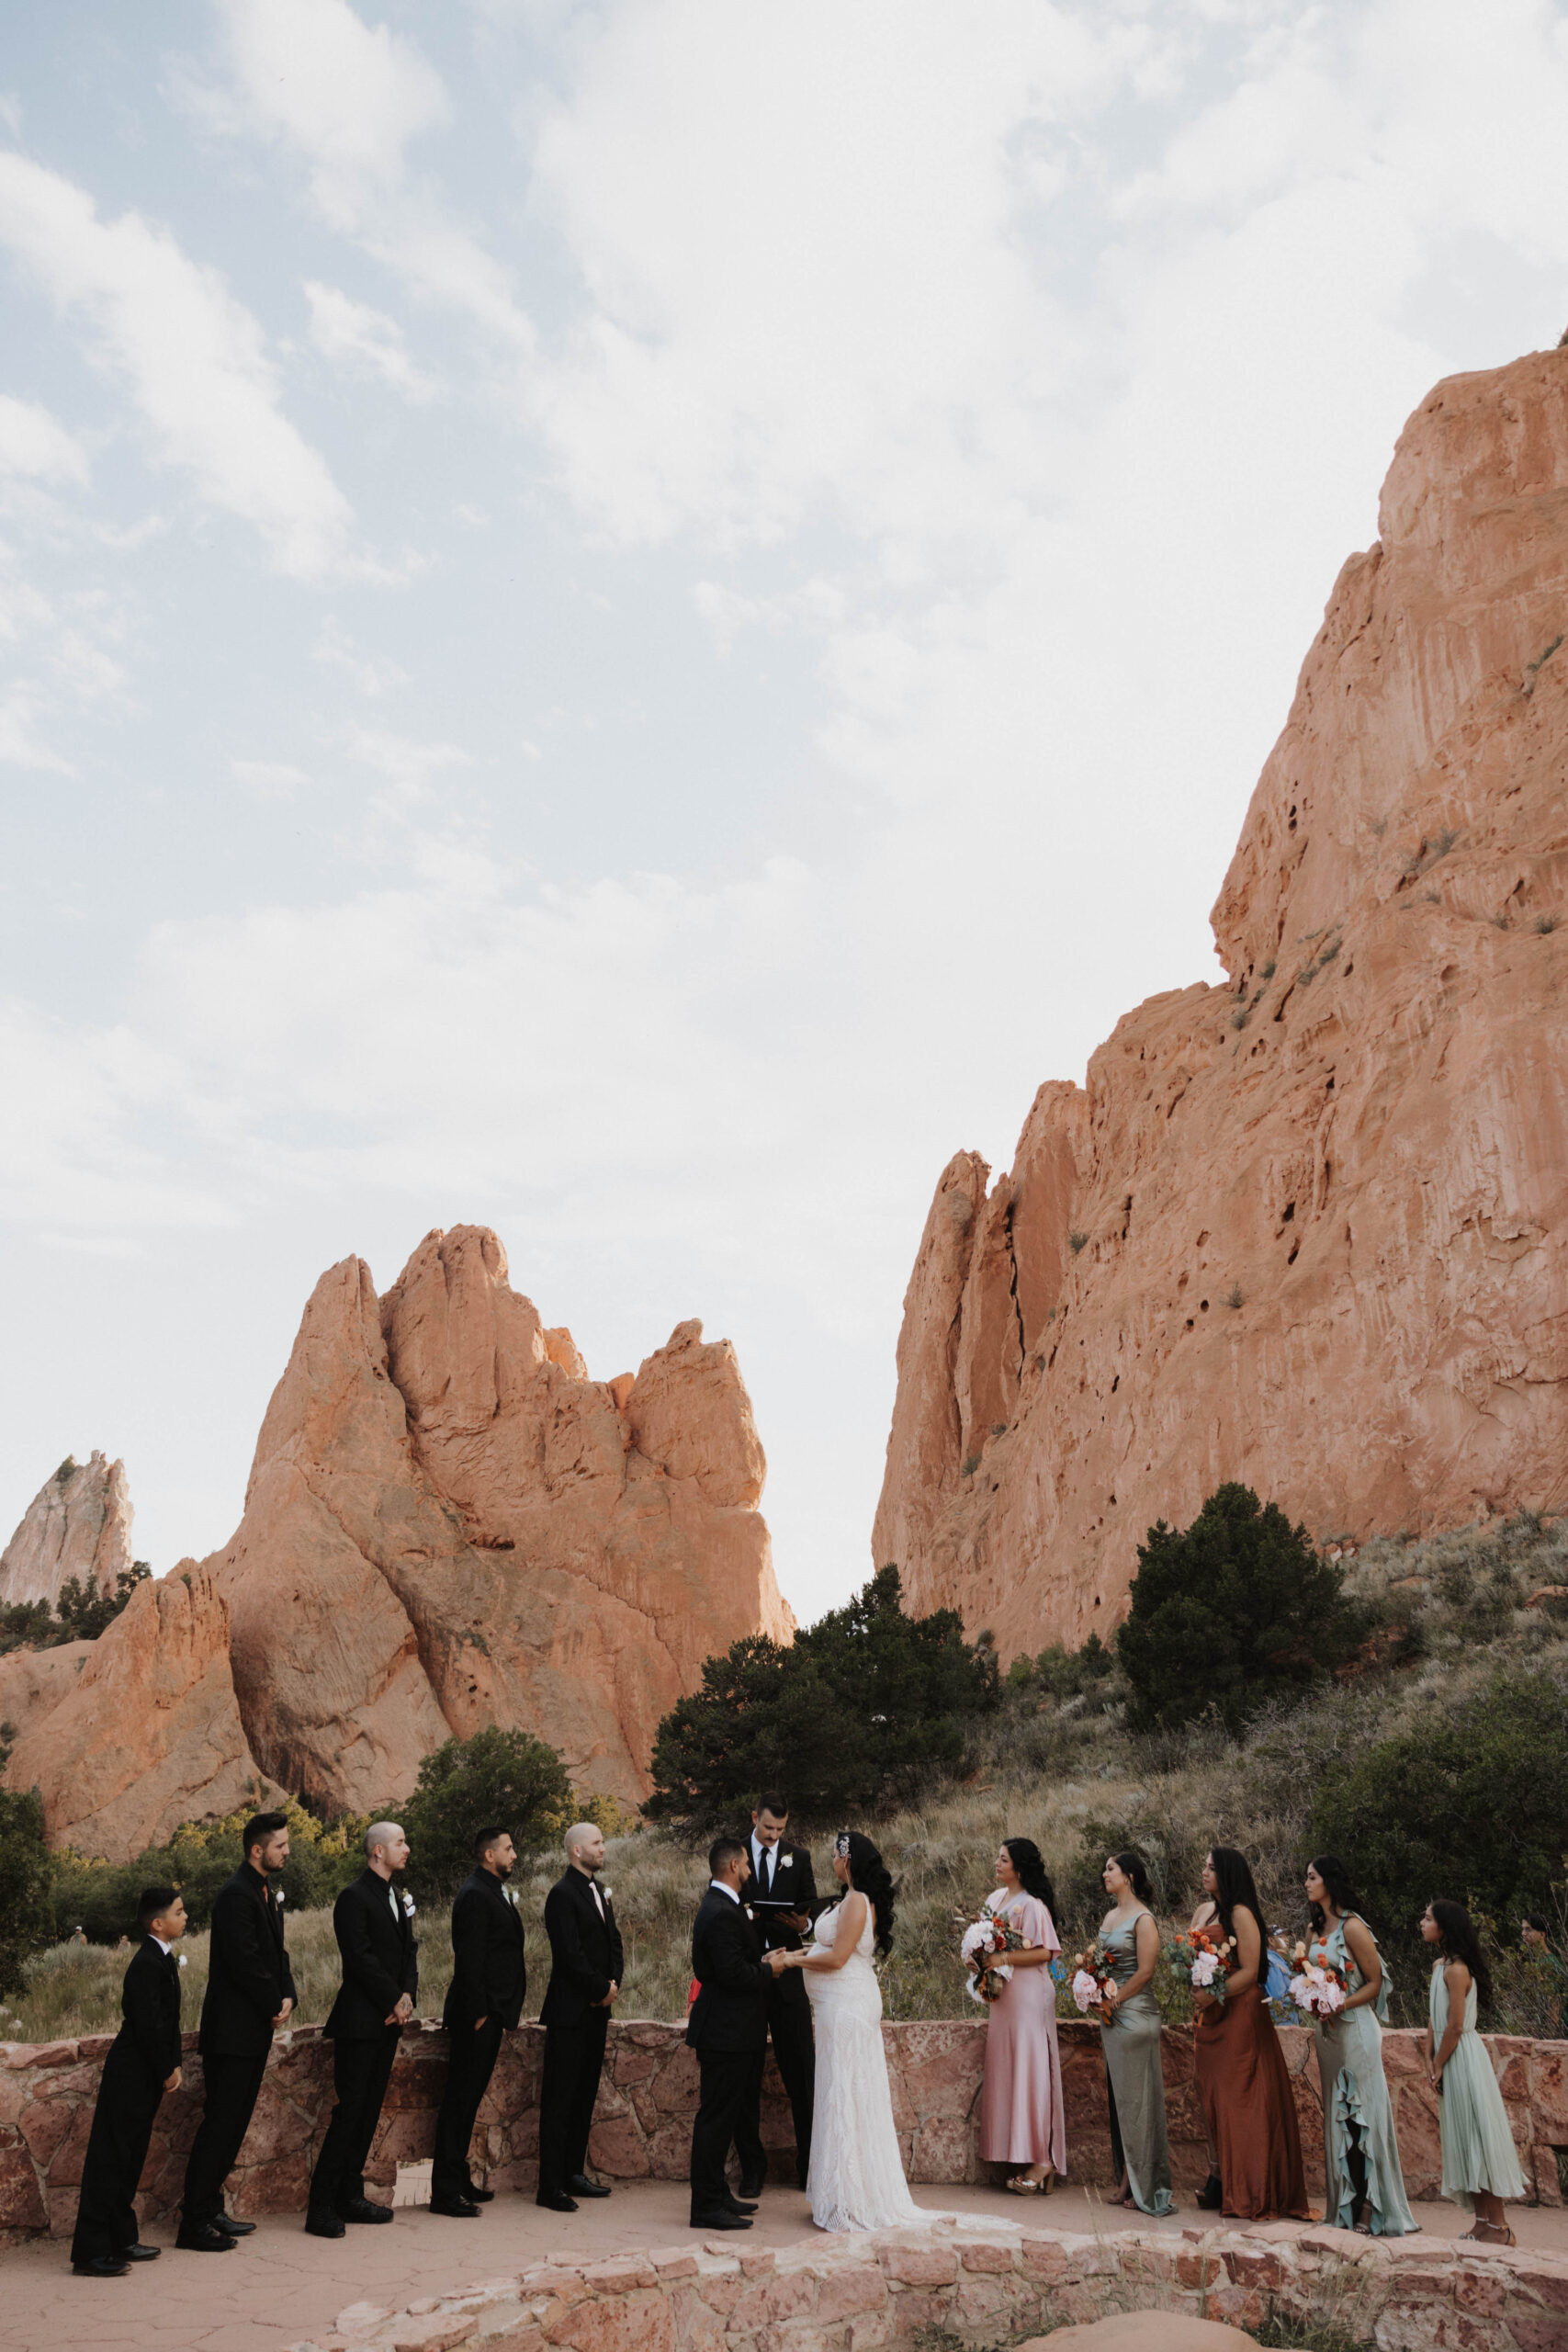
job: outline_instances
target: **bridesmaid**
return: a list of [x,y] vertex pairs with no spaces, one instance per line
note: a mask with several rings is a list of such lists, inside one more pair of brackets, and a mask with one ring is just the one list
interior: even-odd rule
[[1427,2054],[1430,2081],[1439,2096],[1442,2193],[1477,2215],[1469,2239],[1509,2245],[1517,2243],[1503,2212],[1503,2199],[1522,2200],[1526,2193],[1506,2110],[1492,2062],[1475,2029],[1479,1996],[1491,1996],[1490,1976],[1472,1921],[1461,1905],[1438,1898],[1429,1905],[1421,1923],[1422,1938],[1438,1951],[1431,1973]]
[[1055,1985],[1048,1963],[1061,1947],[1053,1921],[1055,1895],[1037,1846],[1028,1838],[1009,1838],[998,1849],[995,1865],[998,1885],[988,1900],[991,1908],[1023,1936],[1025,1949],[997,1956],[1013,1972],[988,2009],[978,2153],[984,2161],[1020,2166],[1005,2184],[1015,2195],[1050,2194],[1055,2176],[1066,2173],[1065,2111],[1055,2012]]
[[1107,2073],[1112,2156],[1120,2180],[1119,2204],[1158,2216],[1172,2211],[1159,2011],[1150,1987],[1159,1956],[1158,1928],[1149,1906],[1151,1892],[1143,1858],[1130,1850],[1110,1855],[1101,1876],[1112,1906],[1103,1919],[1099,1940],[1116,1981],[1107,1999],[1100,2029]]
[[1223,2001],[1196,1989],[1195,2064],[1198,2085],[1219,2168],[1199,2202],[1239,2219],[1312,2218],[1306,2200],[1299,2132],[1290,2079],[1258,1981],[1265,1962],[1266,1929],[1250,1868],[1237,1850],[1216,1846],[1206,1858],[1204,1883],[1222,1938],[1235,1937],[1236,1945]]
[[1314,1926],[1308,1959],[1343,1971],[1349,1992],[1345,2007],[1330,2019],[1315,2018],[1314,2027],[1324,2109],[1327,2222],[1369,2235],[1401,2235],[1418,2230],[1407,2204],[1382,2057],[1381,2022],[1387,2018],[1388,1981],[1376,1939],[1355,1906],[1348,1869],[1337,1858],[1324,1854],[1307,1864],[1304,1883]]

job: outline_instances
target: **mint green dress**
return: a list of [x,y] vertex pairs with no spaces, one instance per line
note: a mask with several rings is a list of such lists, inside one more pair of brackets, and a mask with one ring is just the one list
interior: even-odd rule
[[[1163,2070],[1160,2016],[1151,1987],[1117,2007],[1113,2020],[1100,2029],[1109,2086],[1112,2154],[1125,2173],[1129,2190],[1139,2211],[1160,2217],[1173,2211]],[[1102,1933],[1097,1940],[1118,1986],[1127,1984],[1137,1972],[1135,1927],[1142,1912],[1109,1934]]]
[[[1385,1966],[1377,2001],[1337,2015],[1331,2028],[1314,2019],[1314,2036],[1324,2105],[1326,2199],[1325,2219],[1334,2226],[1351,2229],[1356,2191],[1348,2158],[1358,2149],[1363,2163],[1366,2199],[1363,2217],[1373,2236],[1405,2234],[1418,2230],[1407,2202],[1382,2050],[1382,2023],[1386,2021],[1390,1979]],[[1309,1956],[1344,1971],[1348,1992],[1359,1991],[1367,1983],[1347,1942],[1342,1920],[1326,1939],[1314,1939]]]
[[[1473,1980],[1467,1994],[1461,2036],[1442,2074],[1439,2101],[1442,2194],[1472,2211],[1474,2192],[1482,2189],[1504,2200],[1522,2200],[1526,2192],[1506,2113],[1491,2058],[1475,2029],[1477,1992]],[[1434,1964],[1430,1982],[1429,2013],[1434,2052],[1439,2047],[1449,2024],[1450,2006],[1442,1960]]]

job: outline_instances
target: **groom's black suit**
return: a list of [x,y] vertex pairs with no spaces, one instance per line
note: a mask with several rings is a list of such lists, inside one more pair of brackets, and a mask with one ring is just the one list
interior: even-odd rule
[[693,2129],[690,2173],[692,2222],[699,2226],[730,2205],[724,2166],[747,2095],[765,2052],[767,2033],[766,1985],[773,1972],[761,1962],[761,1938],[738,1900],[721,1887],[710,1884],[698,1913],[693,1934],[692,1968],[701,1986],[689,2018],[686,2041],[698,2052],[702,2098]]
[[[765,1994],[768,2030],[794,2119],[797,2180],[804,2189],[808,2171],[813,2116],[815,2054],[810,2003],[802,1972],[791,1968],[772,1978]],[[813,1916],[818,1904],[809,1850],[781,1839],[772,1849],[761,1849],[760,1871],[756,1841],[749,1835],[746,1845],[752,1870],[740,1890],[742,1905],[787,1899],[793,1911]],[[758,2192],[766,2175],[766,2159],[760,2134],[760,2100],[766,2049],[757,2057],[754,2077],[736,2129],[735,2142],[740,2164],[743,2197]],[[779,1916],[759,1909],[754,1915],[765,1949],[801,1950],[801,1933],[784,1925]]]

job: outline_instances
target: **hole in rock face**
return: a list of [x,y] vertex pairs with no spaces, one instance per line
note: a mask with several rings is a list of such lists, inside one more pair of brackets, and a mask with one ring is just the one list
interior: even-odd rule
[[1288,1254],[1287,1264],[1293,1264],[1299,1252],[1301,1243],[1298,1236]]
[[1200,1302],[1200,1311],[1206,1312],[1209,1307],[1209,1303],[1207,1299],[1204,1299]]
[[1282,1223],[1288,1224],[1293,1221],[1295,1211],[1295,1203],[1292,1201],[1286,1204],[1282,1214]]

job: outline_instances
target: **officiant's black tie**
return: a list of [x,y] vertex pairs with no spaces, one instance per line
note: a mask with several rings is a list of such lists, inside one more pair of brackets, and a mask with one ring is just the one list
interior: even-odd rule
[[761,1858],[761,1898],[766,1901],[771,1894],[773,1853],[771,1849],[763,1849]]

